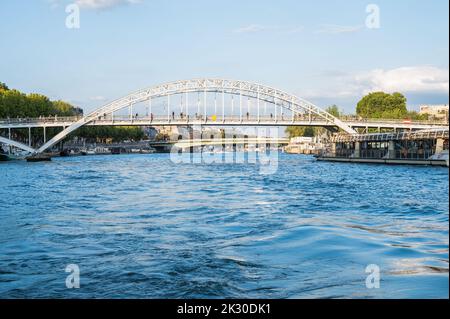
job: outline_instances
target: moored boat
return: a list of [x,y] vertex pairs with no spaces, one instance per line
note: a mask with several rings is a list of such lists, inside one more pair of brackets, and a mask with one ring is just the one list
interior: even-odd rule
[[371,134],[357,134],[353,135],[343,134],[339,134],[332,137],[327,152],[323,152],[316,160],[322,161],[364,163],[419,165],[442,166],[449,166],[449,132],[448,128],[438,128],[434,129],[409,132],[377,133]]
[[27,162],[36,162],[51,161],[51,156],[47,154],[38,154],[36,155],[32,155],[28,157],[26,157]]
[[4,154],[0,153],[0,161],[8,161],[12,160],[12,158],[6,154]]

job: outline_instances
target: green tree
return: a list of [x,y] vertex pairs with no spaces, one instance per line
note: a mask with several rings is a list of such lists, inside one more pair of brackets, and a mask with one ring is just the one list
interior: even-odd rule
[[48,97],[38,94],[32,93],[27,96],[27,103],[25,109],[25,117],[33,117],[35,118],[41,116],[46,116],[57,115],[53,107],[52,103]]
[[0,91],[4,90],[5,91],[9,90],[9,89],[5,83],[1,82],[0,83]]
[[53,101],[52,104],[53,109],[55,114],[59,116],[75,116],[82,115],[83,113],[82,109],[77,108],[66,102],[59,100],[57,101]]
[[338,118],[342,116],[342,114],[337,105],[331,105],[333,106],[329,106],[326,110],[328,113]]
[[27,95],[17,90],[10,90],[5,84],[0,82],[0,118],[30,117],[51,116],[73,116],[82,114],[82,110],[73,106],[70,104],[63,101],[52,101],[44,95],[33,93]]
[[[285,132],[287,133],[290,138],[297,137],[312,137],[321,135],[325,133],[325,129],[320,127],[304,127],[294,126],[290,126],[288,127],[287,127]],[[328,113],[336,117],[340,117],[344,114],[342,113],[337,105],[331,105],[325,109]]]
[[358,116],[366,118],[386,118],[396,119],[403,118],[407,115],[406,98],[402,94],[397,92],[392,94],[381,92],[375,92],[369,94],[365,96],[358,102],[356,110]]
[[145,136],[145,135],[142,129],[138,127],[119,127],[101,126],[98,127],[83,127],[72,134],[71,138],[72,137],[76,136],[84,138],[92,142],[98,141],[102,141],[107,139],[111,139],[115,142],[120,142],[126,140],[141,141]]
[[0,90],[0,118],[26,117],[27,113],[26,109],[28,104],[28,101],[26,95],[16,90]]
[[312,137],[316,136],[318,128],[312,127],[303,127],[295,126],[291,126],[286,128],[286,132],[290,138],[297,137]]
[[419,114],[419,113],[415,111],[411,111],[407,113],[407,118],[413,120],[420,120],[418,121],[425,120],[429,120],[429,114]]
[[[60,100],[56,101],[52,101],[44,95],[32,93],[27,95],[17,90],[10,90],[5,84],[0,82],[0,118],[21,118],[46,116],[75,116],[84,114],[82,109],[75,107],[68,103]],[[145,137],[143,130],[137,127],[85,127],[75,132],[69,138],[76,136],[88,138],[94,140],[111,138],[116,142],[122,141],[127,139],[138,141]],[[41,129],[32,129],[32,137],[34,141],[43,140],[43,134]],[[15,129],[15,134],[20,138],[28,139],[28,130]],[[47,128],[47,140],[58,133],[60,129],[54,128]]]

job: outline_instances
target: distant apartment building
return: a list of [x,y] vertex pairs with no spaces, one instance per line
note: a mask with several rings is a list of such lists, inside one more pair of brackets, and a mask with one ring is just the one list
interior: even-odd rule
[[449,105],[422,105],[421,107],[420,105],[420,110],[419,114],[426,114],[435,119],[441,119],[443,120],[448,119],[449,115]]

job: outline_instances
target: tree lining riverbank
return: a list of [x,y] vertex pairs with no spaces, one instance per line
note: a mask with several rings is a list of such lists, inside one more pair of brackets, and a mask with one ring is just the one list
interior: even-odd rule
[[[59,117],[82,116],[84,111],[81,108],[74,106],[67,102],[60,100],[53,101],[45,95],[34,93],[27,94],[15,89],[11,89],[4,83],[0,82],[0,118],[28,118],[51,117]],[[102,142],[109,140],[112,142],[119,142],[125,140],[133,140],[135,141],[143,139],[145,135],[141,128],[134,127],[84,127],[75,133],[68,136],[66,140],[76,137],[83,138],[90,142]],[[12,133],[11,137],[18,141],[24,142],[28,142],[29,132],[26,128],[24,129],[15,129]],[[44,138],[43,130],[33,128],[31,131],[31,139],[32,143],[42,142]],[[62,130],[61,128],[46,128],[46,135],[47,140],[52,138]],[[1,132],[4,135],[9,132]]]

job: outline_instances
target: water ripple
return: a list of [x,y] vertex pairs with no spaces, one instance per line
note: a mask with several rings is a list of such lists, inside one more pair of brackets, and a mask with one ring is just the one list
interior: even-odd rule
[[[173,165],[166,154],[146,155],[104,156],[72,158],[59,158],[50,163],[29,164],[22,162],[0,163],[0,297],[7,298],[222,298],[448,298],[449,251],[448,234],[448,169],[426,167],[361,165],[315,162],[311,157],[280,155],[278,173],[268,176],[260,175],[256,165]],[[365,286],[365,267],[370,264],[379,264],[382,274],[382,289],[368,290]],[[66,265],[78,264],[81,272],[81,289],[70,290],[65,287]]]

